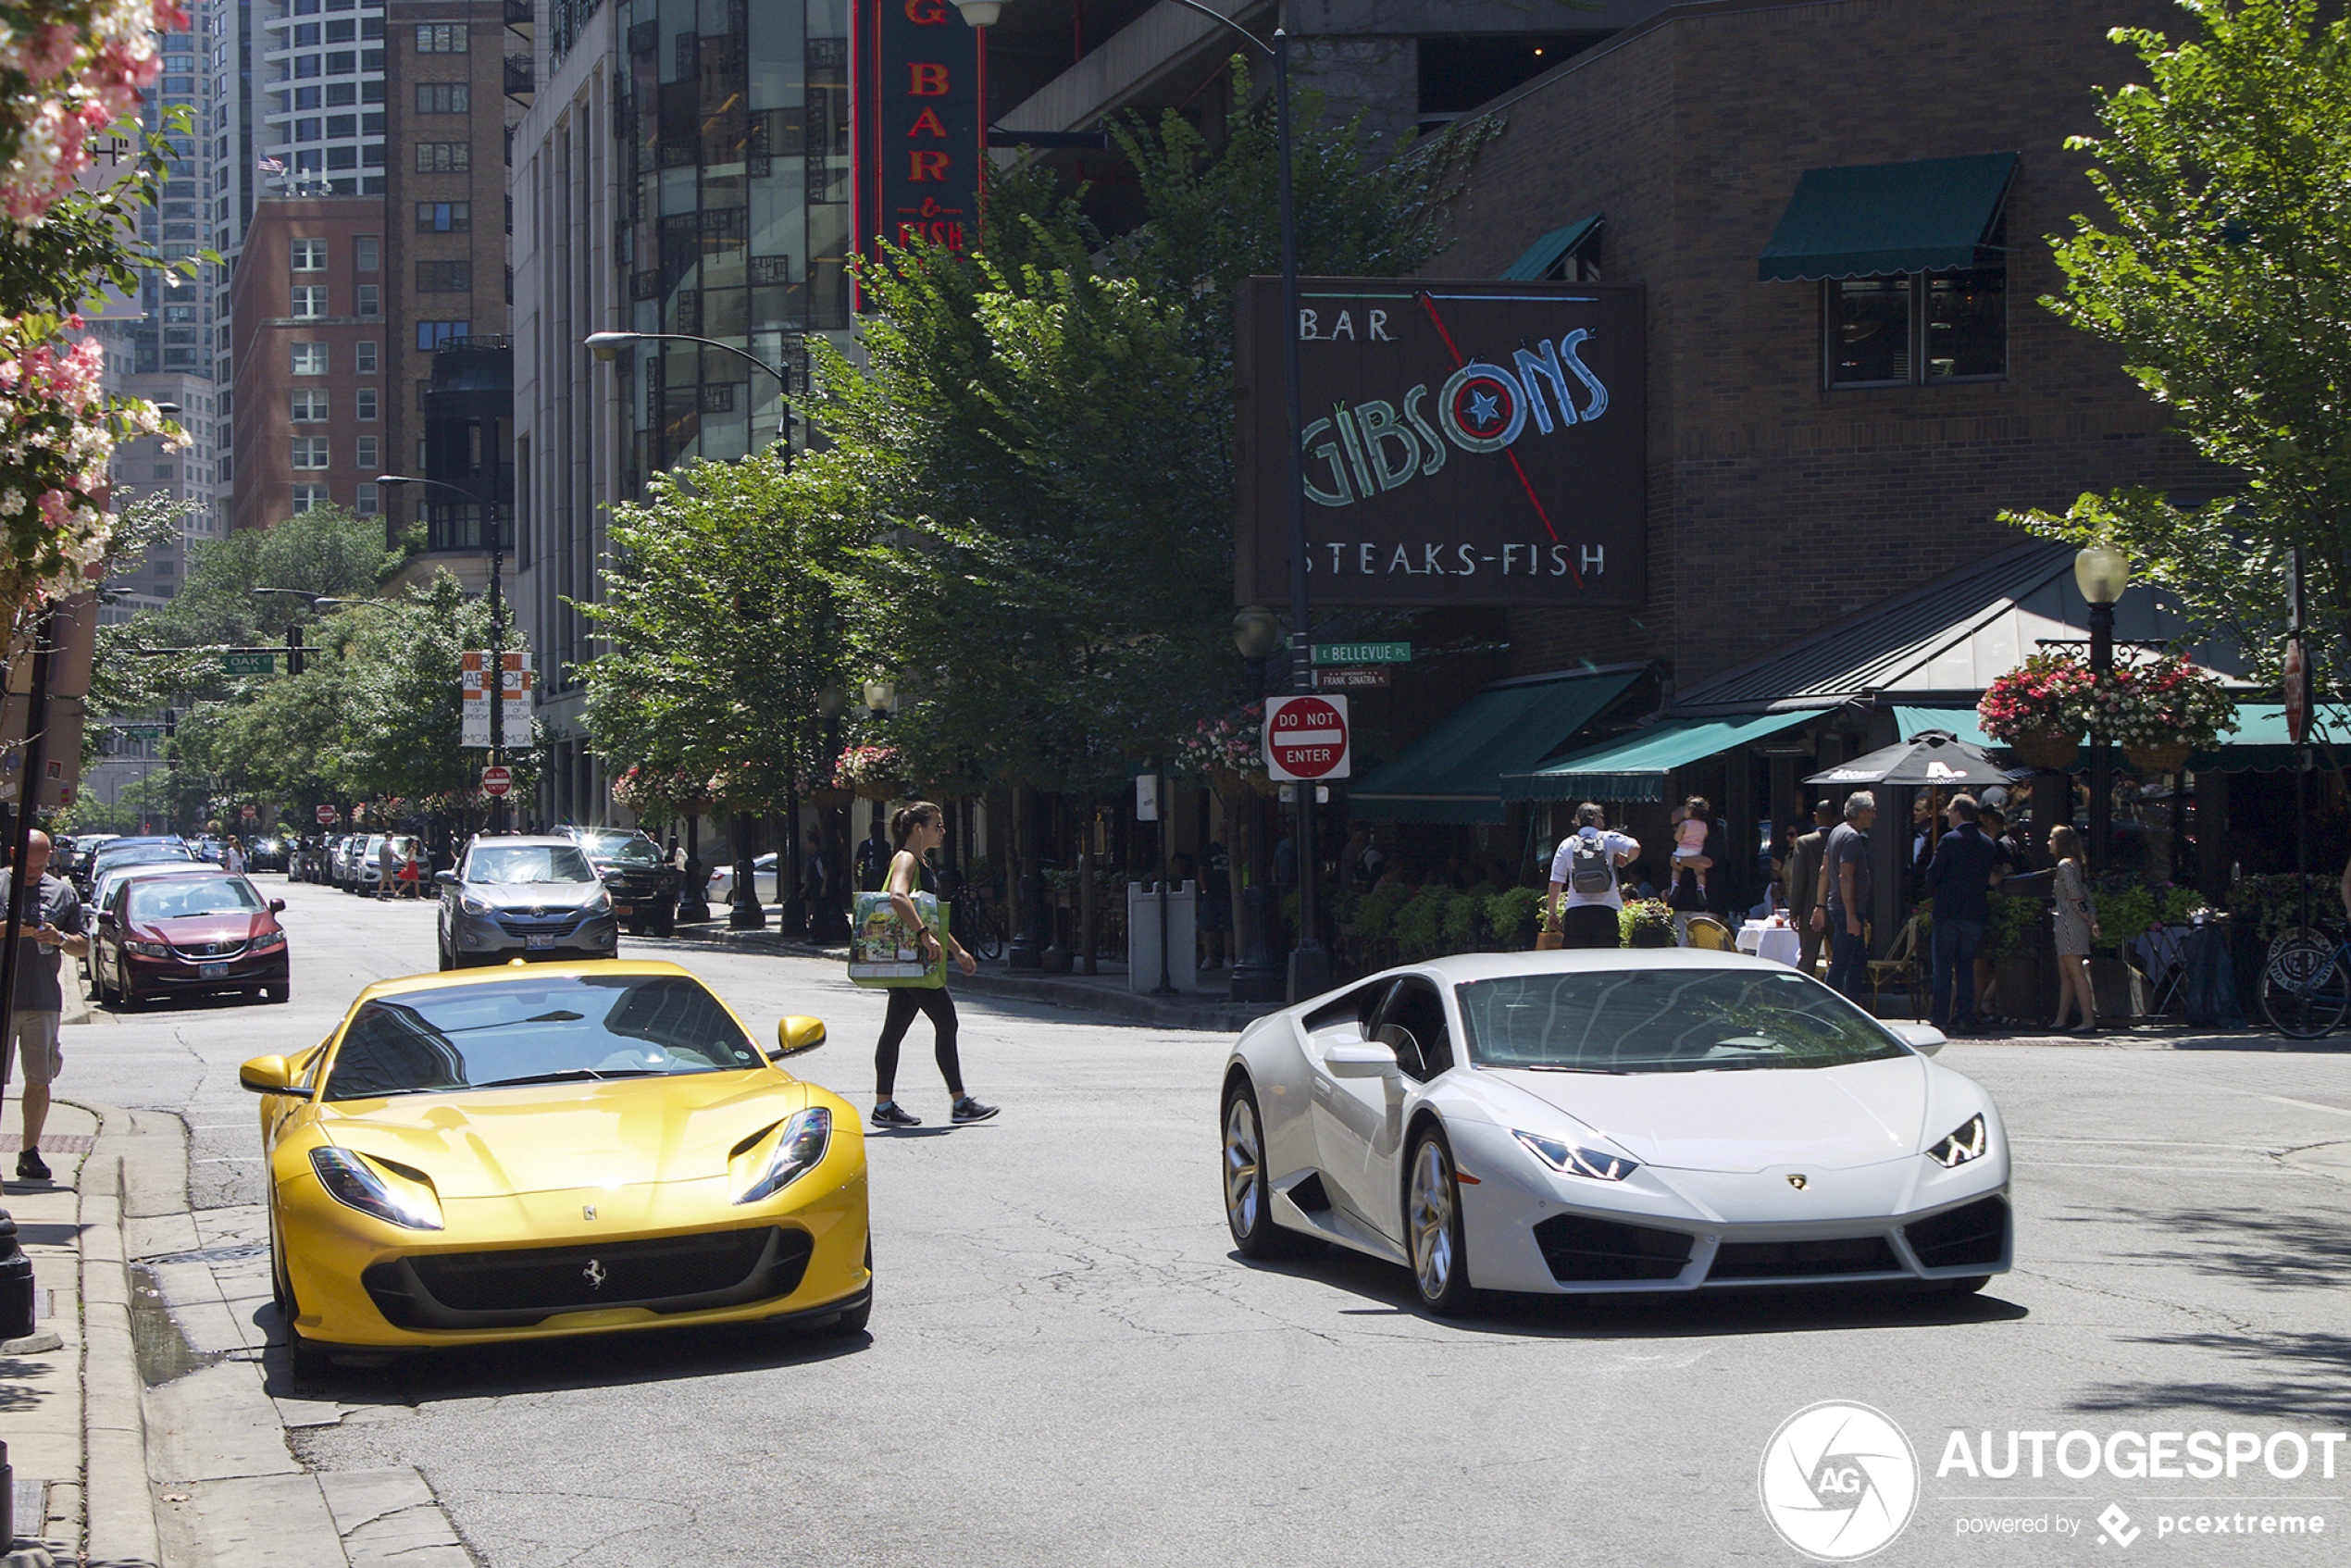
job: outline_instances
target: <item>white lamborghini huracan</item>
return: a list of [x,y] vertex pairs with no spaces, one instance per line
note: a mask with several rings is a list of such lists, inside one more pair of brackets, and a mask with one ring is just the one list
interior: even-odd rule
[[1930,1060],[1944,1037],[1927,1025],[1881,1022],[1818,982],[1777,963],[1730,953],[1673,949],[1464,955],[1388,971],[1259,1020],[1242,1033],[1227,1063],[1220,1105],[1227,1222],[1243,1256],[1274,1256],[1317,1238],[1406,1265],[1431,1310],[1459,1312],[1475,1290],[1574,1293],[1905,1281],[1971,1292],[2010,1265],[2009,1157],[1998,1111],[1979,1084]]

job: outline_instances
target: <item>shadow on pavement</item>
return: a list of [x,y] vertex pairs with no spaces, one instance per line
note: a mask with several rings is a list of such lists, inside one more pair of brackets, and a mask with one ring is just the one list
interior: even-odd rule
[[1466,1333],[1578,1339],[1659,1338],[1842,1331],[2012,1322],[2029,1316],[2027,1308],[1988,1293],[1959,1295],[1908,1288],[1866,1285],[1562,1297],[1492,1294],[1464,1317],[1440,1318],[1424,1311],[1403,1269],[1335,1247],[1322,1256],[1280,1263],[1257,1262],[1228,1254],[1238,1266],[1332,1285],[1381,1306],[1340,1309],[1341,1316],[1412,1315]]
[[[2198,1274],[2264,1290],[2337,1291],[2351,1267],[2351,1226],[2341,1209],[2282,1212],[2260,1208],[2207,1206],[2191,1208],[2103,1208],[2057,1216],[2041,1223],[2065,1225],[2119,1225],[2128,1240],[2127,1260],[2136,1264],[2159,1263],[2183,1267]],[[2158,1247],[2151,1239],[2159,1238],[2175,1244]]]
[[2103,1385],[2071,1400],[2071,1408],[2100,1412],[2132,1412],[2186,1407],[2276,1421],[2302,1412],[2340,1411],[2351,1393],[2351,1335],[2330,1333],[2286,1333],[2249,1331],[2242,1334],[2206,1333],[2139,1337],[2127,1342],[2161,1350],[2200,1350],[2233,1359],[2244,1370],[2225,1380],[2192,1381],[2156,1379]]

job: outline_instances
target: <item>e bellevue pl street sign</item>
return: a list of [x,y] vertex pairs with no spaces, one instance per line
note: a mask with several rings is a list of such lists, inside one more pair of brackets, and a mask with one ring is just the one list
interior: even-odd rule
[[[1636,287],[1340,278],[1300,280],[1299,330],[1309,594],[1315,604],[1454,605],[1640,604],[1645,594],[1646,362],[1643,292]],[[1238,603],[1285,604],[1290,588],[1283,323],[1278,279],[1249,279],[1239,292],[1236,594]]]
[[1313,644],[1312,663],[1317,666],[1347,666],[1399,664],[1411,662],[1413,645],[1407,641],[1350,642]]

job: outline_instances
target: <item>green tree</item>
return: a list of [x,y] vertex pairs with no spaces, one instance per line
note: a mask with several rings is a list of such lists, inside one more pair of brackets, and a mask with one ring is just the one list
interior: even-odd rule
[[2203,630],[2233,632],[2272,678],[2283,653],[2291,550],[2307,547],[2315,677],[2329,688],[2351,669],[2351,19],[2324,19],[2316,0],[2182,0],[2201,35],[2178,44],[2155,30],[2118,29],[2113,38],[2136,55],[2148,80],[2102,93],[2099,132],[2068,143],[2092,156],[2090,177],[2108,210],[2051,242],[2067,280],[2064,294],[2041,302],[2069,322],[2121,348],[2126,367],[2206,457],[2235,470],[2242,488],[2201,505],[2183,505],[2146,488],[2084,495],[2065,513],[2023,512],[2009,519],[2048,536],[2078,541],[2105,537],[2129,554],[2144,579],[2171,592]]

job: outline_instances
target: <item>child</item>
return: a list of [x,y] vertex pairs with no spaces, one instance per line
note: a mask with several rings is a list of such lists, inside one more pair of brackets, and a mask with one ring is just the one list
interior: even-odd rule
[[1698,892],[1702,899],[1706,894],[1706,874],[1712,863],[1704,851],[1710,815],[1710,804],[1703,797],[1692,796],[1671,815],[1674,845],[1672,857],[1676,877],[1685,867],[1695,873]]

